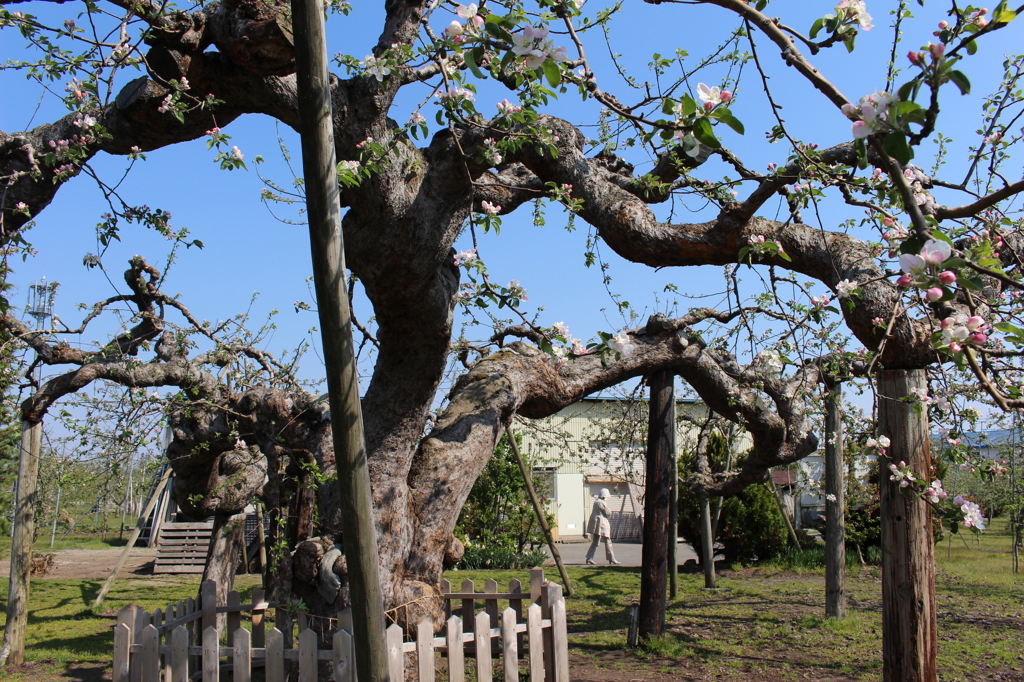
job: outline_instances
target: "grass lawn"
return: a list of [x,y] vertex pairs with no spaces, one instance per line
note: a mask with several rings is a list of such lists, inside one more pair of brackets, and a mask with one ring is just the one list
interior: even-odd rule
[[[848,579],[849,617],[841,622],[824,618],[824,569],[790,568],[781,560],[769,565],[737,567],[721,572],[718,591],[704,591],[702,574],[681,574],[679,596],[668,604],[668,634],[633,651],[626,648],[627,611],[639,594],[639,569],[618,567],[570,567],[569,574],[578,593],[567,602],[573,680],[694,680],[722,677],[734,680],[878,680],[881,676],[880,568],[871,566],[852,568]],[[942,542],[936,549],[940,680],[1024,680],[1024,574],[1011,574],[1008,537],[999,523],[985,536]],[[103,581],[34,580],[26,669],[10,673],[5,679],[27,682],[57,679],[109,680],[111,629],[117,609],[132,602],[151,610],[196,593],[197,578],[122,578],[115,583],[100,614],[94,614],[89,607]],[[513,577],[528,582],[526,571],[457,571],[446,574],[454,585],[467,578],[476,580],[480,591],[483,581],[490,578],[505,586]],[[245,598],[259,578],[239,575],[237,586]],[[551,579],[558,575],[552,567],[545,572]],[[0,586],[6,596],[6,579]]]

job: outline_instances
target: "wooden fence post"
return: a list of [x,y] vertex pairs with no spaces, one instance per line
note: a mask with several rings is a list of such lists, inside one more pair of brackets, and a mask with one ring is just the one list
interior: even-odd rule
[[490,621],[489,616],[485,611],[476,615],[475,635],[477,672],[477,682],[493,682],[490,640]]
[[463,636],[463,620],[455,615],[447,619],[446,638],[449,673],[449,682],[465,682],[465,654]]
[[118,623],[115,627],[114,636],[113,682],[129,682],[130,658],[130,649],[132,642],[132,633],[130,627],[124,623]]
[[353,649],[352,635],[344,629],[338,629],[333,638],[333,648],[332,657],[334,682],[356,682]]
[[387,628],[386,633],[386,644],[388,671],[391,680],[404,680],[404,664],[403,631],[400,625],[394,624]]
[[232,632],[233,653],[232,658],[232,682],[251,682],[252,676],[251,672],[252,666],[252,652],[251,633],[244,628],[239,627]]
[[318,642],[316,633],[312,629],[306,628],[299,633],[299,678],[300,682],[316,682],[317,678],[317,652]]
[[544,649],[542,629],[542,616],[540,604],[535,603],[530,605],[527,611],[527,627],[528,631],[530,682],[544,682]]
[[217,630],[215,626],[211,626],[204,629],[202,635],[202,678],[203,682],[219,682],[219,638]]
[[916,475],[927,478],[932,475],[927,407],[912,396],[926,396],[927,384],[925,369],[885,370],[878,373],[879,416],[877,433],[890,439],[887,457],[879,457],[882,546],[883,678],[886,682],[931,682],[937,679],[937,639],[934,583],[935,569],[930,507],[924,500],[890,479],[889,463],[905,462]]
[[189,640],[189,634],[187,629],[183,626],[178,626],[171,633],[171,682],[188,682],[189,678],[188,652]]

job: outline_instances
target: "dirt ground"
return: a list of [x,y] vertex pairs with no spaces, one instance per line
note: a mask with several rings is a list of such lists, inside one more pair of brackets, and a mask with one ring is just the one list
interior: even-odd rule
[[[54,568],[44,575],[34,574],[32,579],[59,579],[63,580],[84,579],[107,579],[123,552],[124,548],[113,548],[100,550],[64,550],[50,553],[54,555]],[[156,548],[133,548],[118,576],[139,575],[150,575],[156,555]],[[8,558],[0,561],[0,575],[9,575],[10,566]]]

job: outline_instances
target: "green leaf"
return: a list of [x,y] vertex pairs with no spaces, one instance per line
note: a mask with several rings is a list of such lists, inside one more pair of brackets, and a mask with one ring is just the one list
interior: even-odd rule
[[913,79],[900,86],[897,92],[897,95],[900,101],[911,101],[916,94],[918,83],[918,79]]
[[858,166],[860,169],[864,169],[868,167],[868,163],[865,139],[861,138],[854,141],[854,145],[858,160]]
[[[485,76],[478,66],[478,58],[483,55],[483,47],[481,46],[472,50],[468,50],[463,52],[464,59],[466,64],[475,77],[483,80]],[[477,54],[478,49],[480,54]]]
[[512,42],[511,34],[501,26],[497,20],[493,21],[491,19],[496,16],[492,14],[487,17],[484,26],[484,30],[493,37],[508,43]]
[[914,236],[907,239],[902,242],[900,248],[900,254],[919,254],[920,251],[923,244],[918,237]]
[[664,98],[662,106],[662,113],[669,115],[674,115],[675,111],[675,101],[670,98]]
[[721,144],[715,136],[710,121],[705,117],[701,117],[695,120],[694,136],[703,144],[714,149],[720,148]]
[[959,89],[962,95],[966,95],[970,93],[971,89],[970,81],[965,74],[958,70],[951,70],[949,73],[949,78]]
[[1009,333],[1021,335],[1024,335],[1024,329],[1021,328],[1008,322],[1000,322],[993,325],[994,328],[1005,333]]
[[767,5],[768,4],[768,0],[758,0],[755,7],[758,11],[763,11]]
[[682,105],[682,110],[683,116],[688,117],[693,116],[697,110],[697,106],[696,102],[688,93],[684,93],[680,101]]
[[849,53],[851,53],[855,50],[856,34],[854,34],[848,39],[844,41],[844,45]]
[[883,149],[885,153],[897,160],[900,164],[905,165],[913,158],[913,152],[907,141],[906,136],[900,132],[892,131],[886,135],[883,141]]
[[809,37],[814,40],[817,36],[817,35],[821,30],[824,25],[824,18],[818,18],[812,25],[811,30],[810,28]]
[[976,54],[978,48],[976,41],[972,39],[968,42],[966,44],[967,51],[970,56]]
[[552,87],[557,87],[561,82],[562,76],[561,71],[557,63],[550,59],[546,59],[542,65],[543,72]]
[[742,123],[732,115],[732,113],[726,108],[717,108],[710,114],[715,118],[728,126],[741,135],[744,134],[744,127]]
[[784,251],[780,251],[776,253],[776,256],[788,262],[792,262],[792,260],[790,256]]
[[951,246],[955,246],[951,238],[941,231],[936,230],[931,232],[932,238],[936,240],[945,242]]
[[980,277],[975,277],[973,278],[962,278],[958,279],[958,283],[962,288],[977,291],[983,291],[983,282]]
[[996,9],[992,17],[992,23],[1008,23],[1014,20],[1017,16],[1016,11],[1009,9]]

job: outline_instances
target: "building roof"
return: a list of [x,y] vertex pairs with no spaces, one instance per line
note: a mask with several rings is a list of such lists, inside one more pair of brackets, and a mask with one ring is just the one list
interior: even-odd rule
[[797,471],[785,470],[780,471],[771,471],[771,476],[773,483],[777,486],[797,486],[799,482]]

